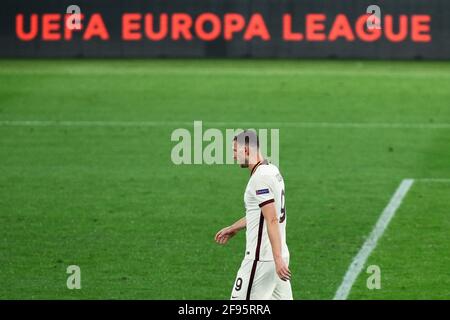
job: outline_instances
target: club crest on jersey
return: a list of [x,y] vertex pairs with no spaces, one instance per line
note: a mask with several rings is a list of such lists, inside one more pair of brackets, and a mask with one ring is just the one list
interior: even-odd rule
[[256,195],[267,194],[269,193],[269,189],[259,189],[261,190],[256,190]]

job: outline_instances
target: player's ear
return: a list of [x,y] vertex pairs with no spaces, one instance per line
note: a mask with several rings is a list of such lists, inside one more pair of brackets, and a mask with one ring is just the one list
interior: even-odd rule
[[255,164],[257,163],[258,155],[258,150],[255,148],[249,147],[248,150],[247,157],[248,155],[248,160],[250,164]]
[[248,156],[250,155],[250,149],[248,145],[245,145],[245,155]]

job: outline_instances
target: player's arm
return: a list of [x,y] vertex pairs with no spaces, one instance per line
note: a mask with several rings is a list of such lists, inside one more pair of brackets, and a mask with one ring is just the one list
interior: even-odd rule
[[224,244],[232,237],[238,232],[243,229],[246,228],[246,219],[247,218],[243,217],[230,226],[226,227],[222,229],[217,233],[215,237],[215,241],[220,244]]
[[266,222],[268,234],[276,267],[276,271],[278,275],[281,279],[285,281],[290,279],[291,275],[290,271],[288,267],[282,257],[281,234],[280,234],[278,218],[276,212],[276,208],[273,201],[266,204],[261,207],[262,213]]

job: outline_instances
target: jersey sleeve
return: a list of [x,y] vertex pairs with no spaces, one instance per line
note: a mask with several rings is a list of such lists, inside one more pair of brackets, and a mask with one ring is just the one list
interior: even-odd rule
[[260,208],[270,203],[274,202],[274,198],[273,189],[271,185],[271,180],[272,182],[271,176],[266,175],[262,175],[262,176],[255,177],[256,179],[254,181],[253,186],[253,190],[255,198],[256,198]]

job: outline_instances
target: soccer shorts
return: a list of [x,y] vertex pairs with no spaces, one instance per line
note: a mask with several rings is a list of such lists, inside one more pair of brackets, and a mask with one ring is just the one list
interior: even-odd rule
[[[231,296],[231,300],[291,300],[293,299],[290,281],[285,281],[281,280],[276,272],[275,264],[274,261],[262,261],[246,260],[244,259],[238,272]],[[289,264],[289,259],[285,259],[286,263]]]

